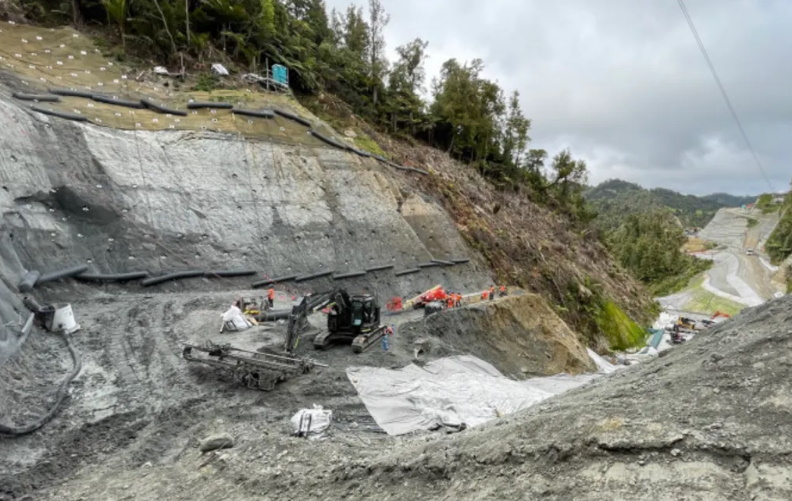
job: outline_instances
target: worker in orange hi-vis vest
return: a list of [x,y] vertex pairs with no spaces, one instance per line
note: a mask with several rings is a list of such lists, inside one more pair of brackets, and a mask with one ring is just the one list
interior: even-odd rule
[[489,289],[489,299],[492,300],[494,299],[495,295],[495,286],[493,285],[491,285]]
[[268,291],[267,296],[269,307],[271,308],[274,306],[275,292],[274,288],[270,287]]
[[507,289],[505,285],[501,285],[500,288],[500,297],[505,297],[507,294]]

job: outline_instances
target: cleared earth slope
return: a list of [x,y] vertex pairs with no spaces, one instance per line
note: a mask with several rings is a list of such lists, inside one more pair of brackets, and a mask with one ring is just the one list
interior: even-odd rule
[[138,499],[318,499],[441,499],[503,499],[505,495],[522,499],[639,500],[672,499],[709,500],[784,500],[792,498],[790,395],[792,335],[792,297],[785,297],[752,309],[697,336],[693,340],[659,358],[596,380],[591,384],[545,402],[525,412],[455,435],[382,441],[360,438],[339,449],[334,441],[311,441],[274,437],[261,440],[261,428],[250,425],[240,446],[210,460],[196,451],[186,451],[176,463],[161,468],[137,467],[118,469],[99,466],[82,471],[51,494],[60,499],[103,499],[127,496]]

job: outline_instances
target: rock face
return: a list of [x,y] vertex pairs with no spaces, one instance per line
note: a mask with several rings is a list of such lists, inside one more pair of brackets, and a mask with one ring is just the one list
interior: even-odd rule
[[[1,259],[0,319],[4,325],[18,317],[8,301],[25,270],[49,271],[86,262],[97,274],[144,270],[157,274],[173,271],[248,268],[270,277],[335,270],[339,273],[387,264],[403,269],[428,260],[471,256],[469,249],[444,211],[431,201],[405,190],[402,175],[374,161],[332,149],[243,140],[239,136],[217,133],[178,131],[122,131],[32,114],[8,97],[8,90],[0,88],[0,127],[4,132],[0,157]],[[375,288],[383,300],[392,295],[413,294],[439,282],[461,289],[479,288],[490,279],[476,259],[463,266],[429,269],[422,273],[395,278],[392,271],[341,283],[350,288]],[[303,290],[324,290],[334,284],[328,278],[304,283]],[[10,343],[10,332],[0,336],[0,347]],[[233,282],[235,288],[244,288],[250,278]]]
[[399,333],[408,343],[423,338],[428,339],[425,347],[434,357],[460,353],[470,353],[491,363],[503,373],[514,378],[523,378],[527,376],[552,375],[564,372],[574,374],[596,371],[596,367],[573,331],[563,322],[542,297],[533,293],[487,301],[466,308],[446,310],[400,326]]

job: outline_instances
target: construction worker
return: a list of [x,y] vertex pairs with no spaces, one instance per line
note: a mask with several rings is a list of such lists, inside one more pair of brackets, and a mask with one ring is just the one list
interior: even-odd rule
[[382,340],[382,345],[383,351],[388,351],[389,349],[389,336],[393,335],[394,331],[393,326],[390,326],[386,327],[383,333]]
[[500,297],[505,297],[507,294],[507,289],[505,285],[501,285],[500,288]]
[[487,290],[483,290],[481,294],[481,300],[484,301],[486,300],[488,295],[488,291]]
[[494,284],[490,286],[489,291],[489,298],[491,301],[494,300],[495,294],[495,288]]
[[267,296],[269,308],[273,308],[274,304],[275,294],[275,292],[274,288],[270,287],[268,291]]

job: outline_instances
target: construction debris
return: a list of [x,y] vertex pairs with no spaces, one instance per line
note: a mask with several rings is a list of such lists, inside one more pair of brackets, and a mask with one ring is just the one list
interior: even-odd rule
[[290,419],[294,429],[294,435],[300,437],[313,439],[320,438],[324,432],[330,425],[332,417],[332,410],[324,410],[322,406],[314,404],[312,409],[301,409]]

